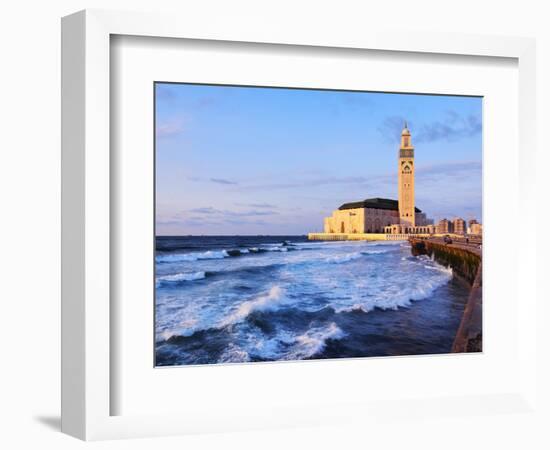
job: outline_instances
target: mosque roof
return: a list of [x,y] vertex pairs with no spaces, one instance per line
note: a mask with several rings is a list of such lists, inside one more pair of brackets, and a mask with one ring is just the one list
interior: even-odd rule
[[[386,210],[398,210],[398,200],[379,198],[371,198],[360,201],[346,203],[342,205],[337,209],[342,210],[361,208],[366,208]],[[423,211],[415,207],[415,212],[420,213]]]

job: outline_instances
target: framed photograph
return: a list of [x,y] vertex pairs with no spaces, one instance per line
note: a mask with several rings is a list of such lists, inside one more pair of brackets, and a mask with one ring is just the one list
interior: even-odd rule
[[[482,351],[482,224],[482,97],[216,85],[156,82],[155,87],[155,249],[155,366],[168,366],[451,353],[454,345],[456,351]],[[462,320],[472,335],[468,342],[458,342],[457,335]],[[476,308],[475,316],[464,318],[464,312]],[[430,206],[430,216],[415,205]]]
[[537,207],[528,175],[534,166],[534,43],[529,39],[438,34],[399,34],[383,31],[313,34],[256,23],[237,29],[225,23],[198,24],[189,19],[150,14],[85,11],[63,18],[63,248],[62,431],[85,440],[338,423],[374,423],[420,413],[435,416],[493,414],[505,408],[518,413],[532,410],[536,395],[535,314],[535,243],[510,248],[502,246],[512,223],[529,223]]

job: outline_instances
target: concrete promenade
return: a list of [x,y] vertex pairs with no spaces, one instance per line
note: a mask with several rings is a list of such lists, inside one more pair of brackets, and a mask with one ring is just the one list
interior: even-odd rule
[[412,243],[415,240],[422,240],[434,244],[438,244],[450,248],[460,249],[473,254],[481,258],[482,256],[482,241],[480,237],[475,236],[466,238],[461,236],[449,235],[452,243],[446,243],[443,235],[435,235],[431,236],[412,236],[407,239]]

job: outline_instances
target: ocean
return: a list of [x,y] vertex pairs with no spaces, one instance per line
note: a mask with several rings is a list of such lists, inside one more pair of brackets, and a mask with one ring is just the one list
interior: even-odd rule
[[469,292],[469,286],[453,275],[451,270],[424,256],[413,257],[407,241],[353,241],[309,242],[305,236],[185,236],[181,237],[156,237],[155,364],[161,366],[405,355],[438,354],[450,351]]

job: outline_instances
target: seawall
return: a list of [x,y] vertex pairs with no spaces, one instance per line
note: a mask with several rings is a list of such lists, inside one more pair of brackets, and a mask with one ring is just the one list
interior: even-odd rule
[[452,352],[482,352],[482,252],[478,245],[473,245],[463,240],[448,244],[438,238],[425,239],[417,238],[410,238],[412,255],[425,254],[431,256],[439,263],[453,269],[453,273],[468,282],[471,287],[470,292],[458,330],[452,348]]

